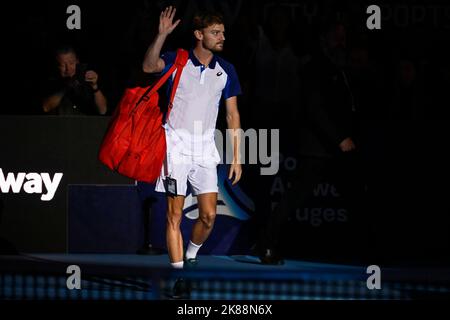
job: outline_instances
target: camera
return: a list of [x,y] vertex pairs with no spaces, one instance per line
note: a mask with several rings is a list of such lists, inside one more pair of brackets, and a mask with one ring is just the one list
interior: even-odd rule
[[76,69],[75,77],[73,77],[81,83],[85,82],[85,77],[86,73],[88,70],[88,66],[87,64],[83,64],[79,63],[81,64],[77,64]]

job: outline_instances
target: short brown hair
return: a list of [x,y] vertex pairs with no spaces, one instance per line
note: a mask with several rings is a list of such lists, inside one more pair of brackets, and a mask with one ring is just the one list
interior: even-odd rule
[[215,24],[224,24],[224,20],[223,16],[219,13],[215,12],[211,12],[207,11],[209,12],[204,12],[198,13],[194,16],[192,24],[192,27],[193,31],[200,30],[201,30]]

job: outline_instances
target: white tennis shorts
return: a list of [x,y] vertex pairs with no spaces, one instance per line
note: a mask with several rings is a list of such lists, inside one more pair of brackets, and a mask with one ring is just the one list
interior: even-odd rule
[[220,156],[213,140],[202,144],[201,153],[194,155],[185,148],[181,147],[182,141],[170,137],[170,135],[166,134],[167,148],[166,158],[163,164],[160,175],[157,181],[155,191],[167,193],[167,186],[165,182],[167,175],[176,180],[177,191],[177,195],[186,196],[188,183],[190,184],[193,196],[208,193],[218,193],[218,187],[217,166],[220,162]]

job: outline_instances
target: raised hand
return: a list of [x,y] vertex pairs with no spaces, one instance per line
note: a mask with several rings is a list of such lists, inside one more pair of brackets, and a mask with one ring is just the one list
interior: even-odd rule
[[176,27],[180,22],[181,20],[179,19],[174,22],[173,21],[176,12],[176,8],[175,8],[171,6],[162,11],[160,17],[159,30],[159,34],[163,35],[167,35],[171,33]]

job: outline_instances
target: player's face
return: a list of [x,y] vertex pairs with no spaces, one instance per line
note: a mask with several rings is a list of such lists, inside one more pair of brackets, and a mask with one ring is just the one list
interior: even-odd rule
[[62,54],[58,55],[57,59],[59,74],[60,72],[61,77],[65,78],[68,77],[72,77],[75,75],[76,71],[76,66],[78,62],[78,60],[75,54],[73,53],[68,53],[66,54]]
[[214,52],[221,52],[223,49],[225,38],[225,29],[223,24],[214,24],[202,30],[203,37],[202,41],[203,45],[203,47],[210,50]]

